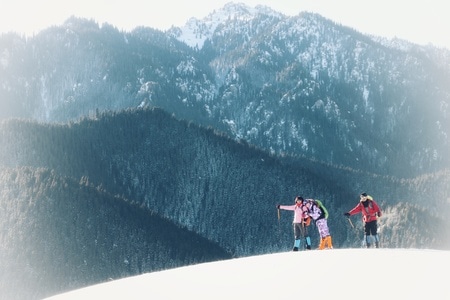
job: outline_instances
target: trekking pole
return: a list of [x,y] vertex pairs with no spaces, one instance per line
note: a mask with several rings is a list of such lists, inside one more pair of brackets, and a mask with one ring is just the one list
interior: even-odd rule
[[355,228],[350,218],[348,216],[347,218],[352,228],[355,229]]
[[348,221],[349,222],[351,227],[352,227],[352,230],[356,237],[359,239],[359,235],[353,223],[350,218],[351,217],[347,217]]
[[[379,223],[380,217],[377,216],[377,233],[376,231],[378,238],[379,246],[377,247],[381,248],[382,242],[381,237],[380,239],[380,221]],[[382,238],[384,236],[382,235],[381,235]]]
[[280,222],[280,208],[277,208],[278,222],[278,233],[280,245],[282,242],[282,234]]
[[278,222],[278,230],[280,238],[280,242],[281,240],[281,234],[280,219],[280,210],[281,209],[277,208]]

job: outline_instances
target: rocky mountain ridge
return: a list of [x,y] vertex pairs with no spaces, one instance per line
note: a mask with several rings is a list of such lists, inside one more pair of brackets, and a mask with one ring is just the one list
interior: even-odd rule
[[304,156],[332,164],[367,170],[374,173],[410,177],[449,168],[449,116],[450,56],[448,50],[366,36],[353,29],[339,25],[316,14],[302,13],[293,17],[287,17],[266,7],[251,8],[241,4],[227,4],[223,9],[213,12],[203,20],[190,19],[184,28],[173,28],[165,32],[142,27],[130,32],[121,32],[106,23],[101,26],[92,21],[71,18],[63,26],[50,28],[29,39],[11,35],[3,35],[0,40],[4,48],[1,55],[2,67],[2,117],[26,117],[48,122],[64,122],[107,110],[118,110],[130,107],[160,107],[177,116],[225,132],[237,141],[241,139],[272,153]]

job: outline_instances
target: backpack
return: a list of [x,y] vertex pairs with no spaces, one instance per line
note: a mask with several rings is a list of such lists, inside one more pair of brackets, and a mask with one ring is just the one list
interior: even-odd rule
[[321,201],[316,199],[315,202],[315,203],[321,211],[323,216],[327,219],[329,214],[328,213],[327,209],[325,207]]

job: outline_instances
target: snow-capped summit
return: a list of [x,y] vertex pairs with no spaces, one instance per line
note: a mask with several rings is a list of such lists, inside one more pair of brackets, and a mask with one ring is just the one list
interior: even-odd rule
[[184,26],[180,27],[173,27],[167,31],[169,34],[184,42],[191,47],[201,49],[206,39],[210,38],[213,34],[216,28],[228,20],[243,20],[245,21],[252,20],[255,16],[263,14],[264,15],[282,17],[283,15],[266,6],[260,5],[253,7],[248,6],[242,3],[237,3],[229,2],[221,9],[215,10],[207,16],[200,20],[196,18],[190,18]]

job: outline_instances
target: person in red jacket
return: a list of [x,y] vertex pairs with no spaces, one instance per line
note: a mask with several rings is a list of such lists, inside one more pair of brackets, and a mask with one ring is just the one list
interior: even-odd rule
[[277,209],[287,210],[294,211],[293,230],[294,228],[294,244],[293,251],[299,251],[302,237],[305,240],[305,247],[307,250],[311,250],[311,240],[308,231],[308,227],[311,221],[311,217],[308,215],[309,211],[305,204],[306,204],[304,198],[298,195],[295,199],[295,205],[277,205]]
[[379,249],[379,238],[377,232],[377,218],[382,216],[381,210],[377,203],[373,199],[371,196],[366,193],[362,193],[360,196],[360,202],[352,209],[348,212],[344,213],[345,216],[349,218],[351,216],[362,212],[362,216],[364,225],[365,239],[367,248],[371,248],[371,236],[373,236],[375,243],[375,247]]

